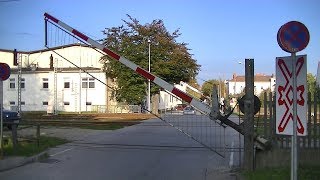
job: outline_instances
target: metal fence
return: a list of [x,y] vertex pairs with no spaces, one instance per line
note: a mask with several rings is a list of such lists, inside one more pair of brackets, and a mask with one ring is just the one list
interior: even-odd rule
[[[208,115],[203,113],[190,105],[191,104],[185,103],[186,109],[180,108],[165,108],[159,112],[160,114],[160,118],[167,123],[176,129],[184,134],[191,139],[195,141],[200,145],[200,144],[204,147],[216,153],[222,157],[226,157],[226,152],[228,151],[226,147],[227,141],[225,137],[228,132],[226,132],[226,126],[223,126],[215,121],[210,119]],[[177,101],[182,99],[175,100],[176,97],[173,95],[171,98],[172,101]],[[190,110],[189,107],[193,107]]]
[[116,105],[112,106],[100,105],[92,105],[91,108],[92,112],[103,113],[141,113],[141,106],[139,105]]
[[[291,147],[291,136],[281,135],[276,134],[275,128],[276,114],[276,101],[275,97],[271,92],[270,94],[264,93],[264,100],[262,103],[263,108],[259,112],[260,116],[256,118],[256,131],[264,137],[269,140],[270,140],[274,148],[286,149]],[[309,92],[308,97],[308,103],[307,126],[307,136],[298,136],[298,143],[300,149],[320,149],[320,124],[319,120],[320,112],[320,101],[315,93],[313,98],[311,98],[311,94]],[[315,99],[312,102],[311,99]]]

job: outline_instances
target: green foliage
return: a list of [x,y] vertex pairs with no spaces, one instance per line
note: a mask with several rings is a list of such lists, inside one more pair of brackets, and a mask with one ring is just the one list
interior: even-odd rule
[[[149,24],[141,25],[139,21],[127,15],[130,21],[122,21],[126,24],[118,27],[106,28],[103,32],[106,37],[103,42],[106,47],[135,63],[148,71],[149,45],[148,40],[150,40],[151,68],[152,73],[160,77],[171,84],[180,82],[181,81],[188,82],[194,79],[198,73],[200,67],[190,53],[186,43],[179,43],[175,40],[181,35],[178,29],[171,34],[166,29],[162,20],[154,20]],[[104,56],[102,59],[105,64],[106,76],[116,79],[117,87],[113,94],[119,102],[125,102],[131,104],[140,104],[146,95],[147,80],[125,66],[108,56]],[[152,85],[151,90],[152,94],[158,93],[159,87]]]
[[281,168],[273,169],[269,168],[271,169],[263,169],[252,171],[248,171],[243,173],[243,174],[246,178],[244,179],[253,180],[257,180],[255,179],[264,180],[268,180],[272,179],[273,180],[277,180],[290,179],[290,169],[286,168]]
[[[254,171],[250,171],[242,172],[242,175],[248,180],[258,180],[256,179],[263,180],[268,180],[272,179],[273,180],[277,180],[290,179],[290,168],[280,167],[276,168],[271,168],[259,169]],[[296,179],[304,180],[308,180],[319,179],[320,173],[320,166],[301,166],[301,164],[298,170],[298,178]]]
[[193,97],[198,98],[196,99],[200,99],[201,98],[201,94],[199,94],[199,93],[194,91],[191,89],[187,87],[186,90],[187,93]]
[[[225,92],[226,87],[223,81],[221,80],[211,79],[213,80],[209,80],[203,83],[202,88],[202,93],[206,96],[211,97],[213,86],[214,84],[217,85],[218,91],[220,90],[221,91],[220,95],[223,96],[224,96],[224,93],[222,92]],[[220,86],[222,87],[219,87]]]
[[[270,94],[271,90],[270,88],[264,90],[260,93],[259,98],[261,102],[261,107],[264,107],[264,103],[265,99],[266,98],[268,98]],[[265,96],[265,92],[266,93],[266,97]]]
[[308,92],[312,93],[311,94],[311,96],[312,98],[315,92],[316,82],[315,76],[314,76],[310,73],[308,73],[307,76],[307,86]]
[[39,144],[39,148],[36,140],[30,141],[20,141],[16,149],[13,148],[13,144],[11,140],[12,139],[8,139],[7,143],[4,144],[4,154],[10,156],[31,156],[39,153],[49,148],[57,146],[68,142],[67,140],[54,137],[41,136],[40,139]]
[[311,96],[311,101],[314,101],[315,94],[317,99],[318,101],[320,98],[320,90],[318,86],[317,88],[316,81],[316,77],[310,73],[308,73],[307,76],[307,89]]

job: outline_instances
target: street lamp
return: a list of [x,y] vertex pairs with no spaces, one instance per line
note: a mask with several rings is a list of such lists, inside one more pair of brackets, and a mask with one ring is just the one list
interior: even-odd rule
[[[235,74],[234,78],[235,82],[234,83],[234,96],[237,92],[237,84],[236,86],[237,82],[237,77]],[[239,65],[243,65],[243,62],[239,61],[238,62]],[[240,91],[241,93],[241,89],[240,87]]]
[[[147,100],[147,104],[148,112],[149,114],[151,110],[150,103],[150,79],[148,79],[148,92],[147,97],[148,95]],[[151,42],[149,38],[148,41],[148,57],[149,55],[148,62],[148,71],[150,74],[151,69],[150,66],[151,55],[150,50],[150,44]]]

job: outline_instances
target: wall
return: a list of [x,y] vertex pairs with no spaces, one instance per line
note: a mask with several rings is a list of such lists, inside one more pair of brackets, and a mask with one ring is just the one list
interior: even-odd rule
[[0,62],[8,64],[10,67],[13,67],[13,54],[11,50],[0,50]]
[[[107,87],[103,84],[96,80],[93,81],[95,86],[94,88],[81,88],[82,78],[92,78],[85,73],[81,73],[81,79],[79,72],[61,72],[57,74],[57,102],[58,110],[63,111],[90,111],[91,106],[87,106],[86,103],[89,102],[93,105],[106,105],[106,89]],[[32,73],[23,73],[21,77],[25,79],[25,88],[22,88],[21,93],[21,101],[26,104],[21,106],[22,111],[48,111],[46,109],[54,106],[54,72],[34,72]],[[4,106],[6,109],[10,109],[10,101],[14,101],[16,106],[18,103],[18,95],[17,74],[11,74],[10,79],[15,79],[15,89],[9,87],[10,80],[4,81],[4,91],[5,95],[4,102]],[[105,74],[102,72],[91,72],[91,74],[103,82],[106,82]],[[48,78],[49,88],[43,88],[43,78]],[[70,88],[64,88],[65,81],[70,83]],[[43,102],[48,102],[48,105],[44,105]],[[69,102],[69,105],[65,104],[65,103]]]
[[[100,61],[100,58],[104,55],[89,47],[84,47],[83,45],[75,44],[53,49],[55,51],[60,54],[63,58],[56,54],[52,51],[47,49],[27,52],[19,52],[19,56],[21,61],[22,71],[22,79],[24,79],[25,87],[21,89],[21,93],[22,111],[46,111],[54,106],[54,92],[55,88],[54,83],[54,73],[52,69],[50,69],[50,56],[53,55],[54,65],[57,69],[57,102],[58,110],[65,111],[91,111],[91,105],[103,105],[118,104],[110,96],[110,89],[103,84],[96,80],[94,80],[95,86],[94,88],[81,88],[82,78],[91,78],[90,76],[82,72],[81,77],[78,69],[72,64],[88,69],[91,74],[106,84],[107,82],[105,74],[102,70],[103,65]],[[0,50],[0,62],[6,63],[11,67],[12,71],[10,78],[6,81],[4,81],[4,107],[7,109],[18,105],[18,70],[17,66],[13,66],[13,50]],[[43,84],[43,78],[48,78],[49,88],[42,88]],[[15,88],[10,88],[10,79],[14,80]],[[70,82],[70,88],[64,88],[64,84],[66,81]],[[64,58],[68,59],[71,63],[64,59]],[[110,99],[107,99],[107,93]]]
[[171,95],[172,94],[165,92],[167,91],[160,91],[159,102],[159,110],[170,110],[176,106],[177,104],[181,104],[182,103],[181,99],[176,97],[177,96]]
[[[244,91],[245,86],[245,82],[237,82],[229,81],[228,84],[228,88],[229,94],[239,94]],[[254,90],[254,94],[259,96],[263,90],[265,90],[271,87],[272,91],[274,91],[274,86],[275,82],[271,83],[269,82],[254,82],[254,86],[255,86]],[[235,90],[234,88],[235,86]]]
[[[171,94],[166,91],[160,91],[159,102],[159,110],[169,110],[173,108],[178,104],[181,104],[182,102],[181,98],[179,98],[176,96]],[[176,84],[173,86],[181,91],[186,93],[187,86],[190,86],[183,82],[180,82],[180,84]]]
[[[102,68],[103,66],[104,65],[99,62],[101,56],[104,55],[91,48],[77,45],[69,47],[53,50],[62,56],[78,66],[83,67],[91,67]],[[63,68],[74,67],[76,67],[55,53],[51,51],[43,50],[45,51],[38,51],[35,53],[29,54],[25,53],[24,55],[29,58],[23,58],[23,64],[22,62],[23,67],[26,67],[31,64],[36,64],[39,66],[37,67],[45,68],[49,68],[50,61],[49,60],[52,53],[53,59],[58,61],[57,67]]]

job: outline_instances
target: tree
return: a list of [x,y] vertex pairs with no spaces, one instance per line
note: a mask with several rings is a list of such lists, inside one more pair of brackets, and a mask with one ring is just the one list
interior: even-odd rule
[[202,91],[203,95],[210,97],[211,97],[213,86],[214,84],[217,85],[218,89],[218,93],[220,90],[220,94],[222,98],[224,95],[225,90],[226,88],[224,83],[221,79],[217,80],[216,79],[212,79],[212,80],[205,81],[203,85],[202,86]]
[[[268,97],[269,97],[271,92],[272,92],[270,88],[266,89],[265,89],[260,93],[259,98],[261,103],[261,107],[264,107],[264,101],[268,101]],[[266,92],[266,96],[265,98],[265,94]]]
[[[103,41],[104,45],[113,51],[123,56],[132,61],[144,69],[148,69],[148,40],[150,40],[151,58],[151,72],[166,81],[172,84],[182,81],[187,82],[194,80],[199,70],[200,66],[188,51],[187,43],[179,43],[175,40],[181,35],[177,29],[171,35],[166,29],[162,20],[154,20],[149,24],[141,25],[139,21],[128,15],[129,21],[123,20],[124,24],[118,27],[106,28],[103,32],[106,37]],[[117,87],[113,94],[119,102],[126,102],[130,104],[140,104],[146,95],[147,80],[134,72],[117,61],[111,60],[112,58],[106,55],[102,59],[104,63],[105,72],[108,77],[115,78],[117,83]],[[159,87],[152,85],[151,89],[151,93],[154,94],[159,92]]]
[[310,73],[308,73],[307,76],[307,89],[311,96],[311,101],[314,101],[315,94],[317,94],[317,99],[319,99],[320,94],[320,90],[318,86],[317,88],[316,81],[316,77]]

